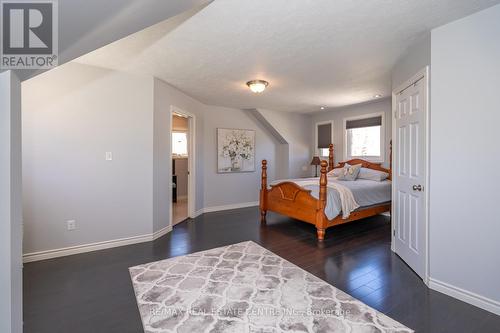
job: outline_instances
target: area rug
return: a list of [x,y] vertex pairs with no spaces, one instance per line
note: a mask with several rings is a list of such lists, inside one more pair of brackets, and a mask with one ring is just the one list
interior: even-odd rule
[[408,328],[370,307],[251,241],[232,245],[129,268],[144,329],[146,333],[159,332],[238,332],[270,332],[414,332]]

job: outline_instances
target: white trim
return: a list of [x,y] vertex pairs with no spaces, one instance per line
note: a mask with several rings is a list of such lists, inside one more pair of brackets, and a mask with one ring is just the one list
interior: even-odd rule
[[218,206],[206,207],[202,209],[202,213],[206,213],[220,211],[236,209],[243,208],[258,206],[260,202],[257,201],[253,202],[249,202],[243,203],[233,204]]
[[203,210],[205,209],[202,208],[196,211],[195,212],[193,218],[195,218],[203,214]]
[[[195,149],[196,135],[196,116],[173,105],[170,105],[170,124],[169,133],[172,133],[172,116],[175,114],[185,116],[188,118],[188,169],[189,173],[188,178],[188,217],[193,218],[198,216],[195,210],[196,190],[196,153]],[[172,213],[173,209],[171,199],[170,202],[170,211],[169,222],[171,226],[173,222],[173,217]],[[170,160],[173,158],[170,144],[168,148],[168,156],[170,156]],[[169,193],[172,193],[172,183],[169,181]]]
[[334,122],[333,120],[329,120],[327,121],[323,121],[315,123],[315,136],[314,151],[316,156],[320,156],[318,145],[318,125],[331,124],[331,138],[330,143],[332,143],[333,145],[334,139]]
[[[344,150],[343,155],[344,161],[345,161],[357,158],[363,159],[371,162],[378,163],[384,163],[385,161],[386,130],[385,121],[385,112],[381,111],[377,112],[355,116],[343,118],[343,140],[344,140],[343,144]],[[355,120],[376,117],[381,116],[382,120],[380,143],[381,144],[380,151],[381,156],[378,158],[374,156],[348,156],[347,132],[346,125],[347,121],[351,120]]]
[[149,234],[129,237],[117,239],[74,246],[62,248],[43,251],[29,253],[23,254],[23,262],[26,263],[43,260],[78,254],[96,251],[106,249],[141,243],[153,241],[173,230],[170,225],[153,233]]
[[440,281],[436,279],[430,278],[428,283],[429,288],[455,298],[495,314],[500,316],[500,302],[493,300],[475,293],[463,289],[447,283]]
[[[170,223],[169,225],[153,233],[149,234],[129,237],[111,240],[92,243],[56,249],[27,253],[23,255],[23,262],[26,263],[61,257],[66,256],[90,252],[123,246],[153,241],[163,236],[172,231],[172,226]],[[259,201],[254,202],[250,202],[208,207],[203,208],[193,213],[191,218],[195,218],[205,213],[259,206]]]
[[[392,91],[392,112],[391,117],[394,118],[396,114],[397,107],[396,105],[397,95],[412,84],[422,79],[424,80],[425,93],[426,97],[426,170],[425,189],[424,193],[426,210],[425,214],[425,248],[426,250],[423,281],[426,285],[430,286],[430,259],[429,224],[429,212],[430,182],[430,93],[429,66],[426,66],[409,79]],[[394,204],[393,204],[391,212],[391,250],[395,253],[395,241],[394,236],[395,224],[394,219],[397,218]],[[393,176],[392,181],[392,202],[395,203],[395,190],[397,186],[396,179],[398,178]],[[397,156],[397,149],[393,149],[392,154],[392,164],[394,167]],[[392,128],[392,137],[394,141],[397,138],[396,133],[396,127],[394,122]]]
[[153,241],[163,236],[172,231],[172,226],[170,225],[167,226],[157,231],[152,234],[152,241]]

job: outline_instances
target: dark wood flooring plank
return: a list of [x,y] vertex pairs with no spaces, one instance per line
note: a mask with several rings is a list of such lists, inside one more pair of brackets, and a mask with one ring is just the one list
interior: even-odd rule
[[390,250],[390,223],[387,217],[379,216],[328,229],[325,242],[318,244],[314,226],[289,219],[272,213],[268,214],[268,225],[263,227],[259,222],[259,212],[255,207],[237,210],[205,214],[194,220],[184,222],[174,227],[173,232],[151,243],[140,244],[26,264],[24,270],[24,311],[25,333],[129,332],[142,332],[142,327],[127,267],[248,240],[252,240],[375,308],[419,332],[500,332],[500,317],[428,289],[409,267]]

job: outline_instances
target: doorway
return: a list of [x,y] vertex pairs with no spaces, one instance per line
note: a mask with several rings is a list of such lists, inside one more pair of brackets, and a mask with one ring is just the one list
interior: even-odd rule
[[428,276],[428,207],[429,187],[428,172],[429,150],[429,71],[427,66],[393,92],[393,106],[394,112],[393,141],[394,146],[393,159],[393,198],[392,225],[393,231],[392,248],[427,284]]
[[193,175],[194,165],[194,115],[173,106],[171,108],[171,160],[172,164],[171,201],[171,225],[173,226],[190,218],[194,217],[194,179]]

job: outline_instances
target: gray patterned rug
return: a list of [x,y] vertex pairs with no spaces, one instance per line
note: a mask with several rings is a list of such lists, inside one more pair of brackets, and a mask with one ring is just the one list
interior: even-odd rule
[[145,332],[282,332],[414,332],[408,328],[364,304],[251,241],[250,241],[133,267],[129,268]]

